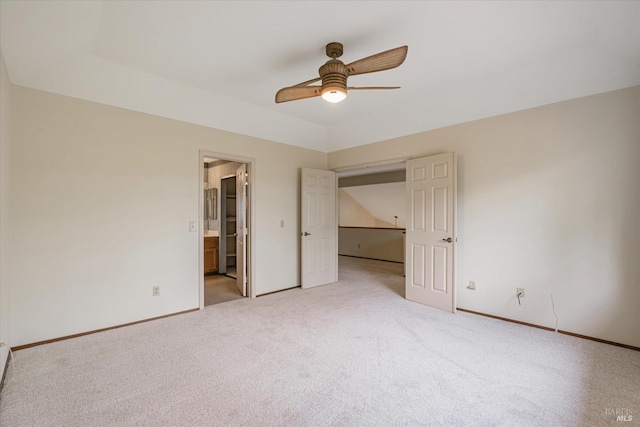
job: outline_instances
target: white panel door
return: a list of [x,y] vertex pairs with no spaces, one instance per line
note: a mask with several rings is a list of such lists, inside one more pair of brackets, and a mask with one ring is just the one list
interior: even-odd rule
[[405,254],[406,271],[405,294],[407,299],[440,309],[455,313],[454,264],[455,257],[456,161],[455,153],[446,153],[407,161],[406,174],[407,204],[406,208],[407,216]]
[[336,282],[338,278],[337,259],[337,217],[336,202],[337,194],[336,173],[329,171],[306,169],[302,169],[301,180],[301,246],[302,250],[301,259],[301,284],[303,289]]
[[242,164],[236,171],[236,253],[237,287],[243,296],[247,296],[246,275],[246,240],[247,235],[246,220],[246,170],[246,164]]

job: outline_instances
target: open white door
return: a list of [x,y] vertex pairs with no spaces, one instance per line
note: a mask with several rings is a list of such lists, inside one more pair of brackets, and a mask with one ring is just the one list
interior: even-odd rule
[[246,184],[246,164],[242,164],[236,171],[236,251],[237,287],[243,296],[247,297],[246,274],[246,236]]
[[301,270],[301,284],[303,289],[336,282],[338,278],[337,257],[337,215],[336,204],[337,192],[336,173],[329,171],[306,169],[302,169],[301,182]]
[[407,161],[406,172],[407,204],[406,209],[407,215],[405,257],[406,269],[405,295],[407,299],[440,309],[455,313],[454,265],[456,202],[456,160],[455,153],[446,153]]

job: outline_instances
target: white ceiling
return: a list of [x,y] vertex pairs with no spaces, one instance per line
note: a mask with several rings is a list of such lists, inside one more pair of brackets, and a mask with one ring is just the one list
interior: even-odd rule
[[[493,2],[419,1],[60,1],[0,1],[0,44],[11,81],[15,84],[322,151],[328,152],[463,122],[640,84],[640,1]],[[350,86],[399,85],[399,91],[355,91],[341,104],[330,104],[316,98],[275,105],[274,96],[277,90],[318,76],[316,71],[327,59],[323,47],[333,40],[345,44],[344,63],[405,44],[409,46],[407,60],[397,69],[349,78]]]

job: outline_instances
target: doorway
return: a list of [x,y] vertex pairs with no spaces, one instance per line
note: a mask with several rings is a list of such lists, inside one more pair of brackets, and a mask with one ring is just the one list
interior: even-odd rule
[[[405,298],[417,302],[449,312],[455,313],[455,267],[457,179],[456,154],[451,152],[419,158],[411,159],[401,163],[405,177],[401,186],[405,188],[405,201],[406,227],[402,235],[394,238],[403,243],[397,246],[404,252]],[[368,212],[363,203],[352,200],[352,204],[359,209],[359,217],[372,221],[373,227],[356,226],[357,233],[350,233],[357,238],[357,249],[349,248],[353,251],[360,251],[360,241],[367,241],[375,246],[376,252],[374,257],[369,256],[364,258],[383,260],[386,253],[380,250],[388,245],[380,245],[382,228],[392,232],[399,231],[396,220],[391,228],[390,220]],[[367,193],[374,195],[372,211],[384,213],[385,208],[401,209],[403,203],[391,203],[390,196],[380,199],[381,187]],[[359,177],[356,185],[370,185],[370,178],[374,176],[370,174],[369,178]],[[360,175],[360,171],[355,168],[351,175]],[[381,221],[386,227],[375,226]],[[393,214],[386,209],[388,219]],[[343,239],[341,254],[346,246]],[[402,193],[399,187],[395,193]],[[393,215],[394,221],[399,216]],[[354,216],[352,207],[350,215]]]
[[252,281],[253,262],[252,249],[254,215],[252,209],[253,160],[209,152],[201,151],[199,164],[201,195],[199,252],[201,256],[199,265],[200,289],[200,308],[219,303],[247,297],[256,297]]
[[406,224],[406,175],[404,162],[377,168],[364,168],[338,172],[338,227],[339,231],[338,242],[339,255],[403,264],[405,255],[403,238]]

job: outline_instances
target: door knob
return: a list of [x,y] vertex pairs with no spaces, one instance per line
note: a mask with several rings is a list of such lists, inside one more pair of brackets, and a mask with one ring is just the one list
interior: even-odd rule
[[450,243],[452,242],[452,238],[450,237],[446,239],[442,239],[442,241],[448,242]]
[[304,232],[304,234],[302,235],[306,236],[310,236],[311,234],[312,233]]

